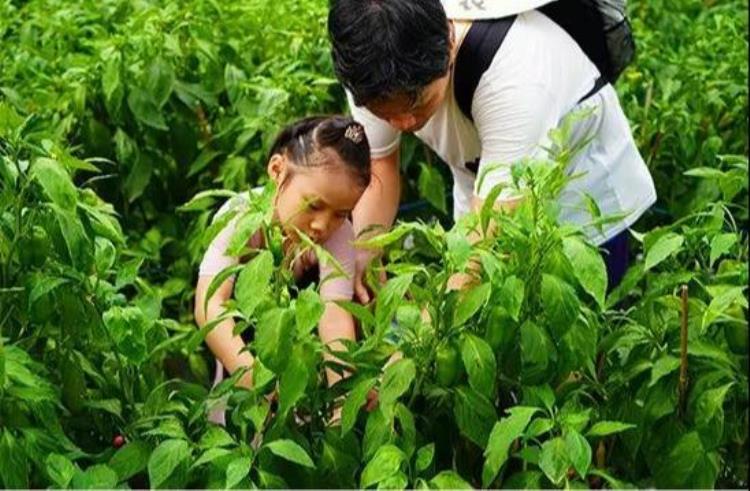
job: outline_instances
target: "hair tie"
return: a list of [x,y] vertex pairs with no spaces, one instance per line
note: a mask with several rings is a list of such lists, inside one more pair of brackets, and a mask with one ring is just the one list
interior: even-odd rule
[[362,126],[356,123],[348,125],[344,133],[344,137],[349,140],[356,144],[360,144],[362,142],[364,133]]

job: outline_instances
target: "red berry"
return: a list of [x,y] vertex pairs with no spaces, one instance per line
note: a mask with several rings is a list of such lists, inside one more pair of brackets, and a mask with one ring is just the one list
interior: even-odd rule
[[113,439],[113,447],[115,448],[119,448],[123,446],[125,442],[125,439],[123,435],[117,434]]

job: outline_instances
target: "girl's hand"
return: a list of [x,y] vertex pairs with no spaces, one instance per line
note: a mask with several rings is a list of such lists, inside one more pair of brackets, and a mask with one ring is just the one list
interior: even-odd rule
[[[370,250],[358,249],[356,254],[354,286],[354,299],[362,305],[367,305],[373,300],[374,295],[365,282],[365,274],[371,262],[378,257],[378,253]],[[385,272],[381,270],[379,277],[381,285],[385,283],[387,279]]]

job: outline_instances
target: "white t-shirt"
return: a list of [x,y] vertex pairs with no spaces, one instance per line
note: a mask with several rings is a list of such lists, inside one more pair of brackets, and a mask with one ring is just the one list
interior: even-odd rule
[[[570,172],[584,175],[570,183],[560,197],[562,221],[584,225],[592,220],[582,199],[582,192],[594,197],[603,215],[630,213],[623,221],[605,226],[603,234],[593,229],[586,232],[597,245],[605,242],[634,223],[656,198],[653,181],[633,139],[629,124],[621,108],[614,88],[609,84],[580,104],[579,100],[590,91],[599,75],[597,68],[568,34],[548,17],[536,11],[529,11],[518,15],[490,66],[481,78],[475,92],[472,105],[473,122],[464,116],[456,102],[451,81],[445,100],[426,124],[414,134],[427,144],[450,166],[454,180],[454,218],[468,213],[473,193],[483,199],[496,184],[510,181],[510,165],[525,157],[544,156],[548,132],[559,125],[565,116],[578,108],[595,107],[592,117],[575,124],[573,138],[593,137],[591,144],[572,161]],[[400,132],[362,107],[356,107],[349,94],[349,103],[353,117],[364,125],[374,158],[385,157],[398,149]],[[475,189],[475,176],[465,165],[479,159],[479,175],[488,164],[509,164],[487,173],[481,189]],[[456,39],[462,40],[469,24],[456,23]]]

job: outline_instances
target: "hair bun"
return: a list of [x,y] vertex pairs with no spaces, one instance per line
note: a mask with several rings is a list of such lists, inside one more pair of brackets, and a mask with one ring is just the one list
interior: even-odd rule
[[358,123],[350,123],[347,127],[344,133],[344,137],[349,140],[356,144],[360,144],[364,137],[364,131],[362,126]]

